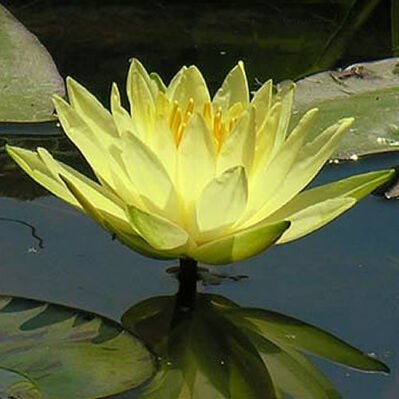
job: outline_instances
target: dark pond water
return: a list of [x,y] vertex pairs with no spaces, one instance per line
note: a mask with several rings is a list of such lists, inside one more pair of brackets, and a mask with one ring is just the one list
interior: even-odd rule
[[[295,2],[222,2],[218,8],[208,1],[195,8],[186,4],[151,1],[143,5],[137,2],[67,2],[33,1],[29,2],[8,2],[12,12],[37,34],[53,55],[62,75],[74,75],[104,99],[111,80],[123,81],[129,57],[136,56],[150,67],[168,78],[182,63],[199,65],[214,86],[238,59],[244,59],[251,82],[272,77],[277,81],[288,78],[297,78],[318,70],[391,56],[389,2],[357,2],[311,1]],[[296,242],[274,248],[253,259],[216,270],[235,275],[248,275],[247,279],[239,281],[224,280],[218,285],[199,286],[202,292],[222,294],[243,306],[259,307],[278,311],[312,323],[341,337],[367,352],[373,352],[392,367],[392,376],[367,375],[320,361],[315,361],[346,399],[396,399],[399,391],[399,251],[398,243],[399,207],[397,202],[370,196],[349,212],[323,229]],[[177,283],[165,270],[175,262],[155,262],[136,254],[116,242],[88,218],[23,179],[2,153],[0,214],[1,272],[0,293],[39,298],[83,308],[118,319],[132,305],[146,298],[175,293]],[[316,183],[334,180],[354,173],[394,166],[399,163],[399,155],[391,154],[325,167]],[[44,144],[51,149],[56,148],[65,159],[77,163],[77,156],[69,146],[61,140],[47,138]],[[22,127],[12,132],[25,140],[31,129]],[[124,399],[136,397],[133,393],[117,396]],[[358,8],[350,11],[346,3]],[[2,127],[2,132],[10,132],[9,127]],[[355,3],[370,4],[368,8]]]

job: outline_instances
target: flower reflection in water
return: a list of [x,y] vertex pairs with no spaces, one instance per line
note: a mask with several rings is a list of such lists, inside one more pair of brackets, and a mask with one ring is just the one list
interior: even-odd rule
[[122,317],[123,326],[144,340],[158,357],[159,369],[155,376],[139,395],[139,399],[176,398],[282,399],[288,396],[297,399],[336,399],[342,397],[329,381],[303,354],[308,353],[359,370],[388,373],[389,369],[386,365],[321,329],[291,317],[265,309],[241,307],[223,296],[212,294],[196,294],[195,305],[190,308],[181,303],[181,296],[163,296],[151,298],[133,306]]

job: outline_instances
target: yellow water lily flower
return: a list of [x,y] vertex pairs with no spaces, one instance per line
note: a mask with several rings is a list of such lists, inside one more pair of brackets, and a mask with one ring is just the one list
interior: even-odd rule
[[7,151],[29,175],[55,195],[88,214],[125,244],[144,255],[163,259],[186,258],[210,264],[224,264],[244,259],[258,254],[274,243],[280,244],[299,238],[321,227],[351,207],[361,198],[391,177],[393,170],[363,174],[333,183],[303,191],[329,158],[340,139],[352,122],[350,118],[343,119],[319,134],[313,141],[308,139],[309,129],[318,109],[309,110],[292,131],[288,131],[294,92],[293,83],[274,95],[271,81],[266,82],[251,98],[242,61],[233,68],[212,99],[202,75],[195,66],[183,67],[166,87],[157,75],[149,75],[139,61],[133,59],[128,76],[127,89],[130,112],[122,106],[117,85],[112,85],[111,112],[105,109],[93,95],[71,78],[67,79],[69,103],[58,97],[53,98],[57,113],[66,135],[79,149],[94,171],[96,182],[53,158],[43,147],[34,152],[8,145]]

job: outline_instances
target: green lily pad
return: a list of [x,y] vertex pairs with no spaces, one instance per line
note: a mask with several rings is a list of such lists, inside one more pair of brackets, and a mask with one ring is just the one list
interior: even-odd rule
[[122,324],[126,329],[143,338],[161,361],[159,371],[141,393],[139,399],[162,399],[168,397],[183,399],[206,398],[226,399],[237,398],[254,398],[283,399],[287,395],[295,399],[341,399],[340,395],[330,382],[305,356],[308,353],[352,367],[364,370],[387,373],[389,369],[380,361],[367,355],[332,335],[316,327],[276,312],[261,309],[241,308],[233,302],[219,295],[201,294],[196,297],[195,307],[190,311],[180,309],[174,297],[161,297],[148,299],[132,307],[122,316]]
[[53,94],[64,95],[64,84],[50,55],[38,39],[21,24],[7,9],[0,5],[0,85],[0,121],[29,122],[44,121],[54,119],[52,115],[54,110],[51,98]]
[[312,138],[327,127],[343,117],[354,116],[355,120],[349,131],[344,137],[333,157],[340,160],[353,159],[363,155],[399,150],[399,58],[391,58],[379,61],[352,65],[341,71],[328,71],[312,75],[297,82],[297,87],[295,98],[294,114],[292,120],[292,126],[297,123],[301,115],[310,108],[317,107],[321,110],[312,130]]
[[61,306],[27,299],[1,296],[0,301],[0,398],[41,399],[91,399],[104,397],[132,389],[147,380],[155,370],[152,357],[141,341],[121,328],[117,323],[93,314]]

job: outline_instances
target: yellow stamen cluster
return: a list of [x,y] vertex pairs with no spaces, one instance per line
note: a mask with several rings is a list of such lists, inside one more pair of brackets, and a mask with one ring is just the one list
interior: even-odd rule
[[[225,137],[234,127],[237,121],[237,117],[232,118],[228,123],[223,121],[223,115],[221,106],[213,116],[212,106],[210,102],[208,102],[203,105],[202,115],[211,128],[216,142],[219,146]],[[169,126],[174,136],[177,147],[178,146],[194,110],[194,99],[190,98],[184,112],[183,113],[177,101],[174,102],[169,120]]]

